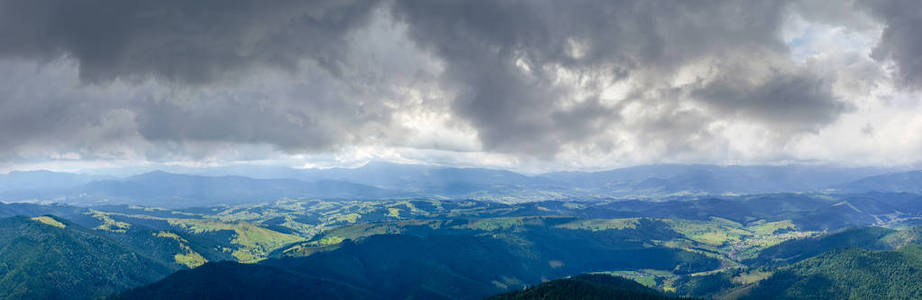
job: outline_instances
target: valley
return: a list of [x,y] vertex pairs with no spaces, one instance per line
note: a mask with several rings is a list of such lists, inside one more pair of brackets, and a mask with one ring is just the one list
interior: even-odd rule
[[[346,285],[357,295],[378,294],[393,298],[476,298],[520,289],[548,280],[587,273],[608,274],[635,280],[650,288],[679,296],[703,296],[726,295],[788,272],[789,265],[838,249],[860,247],[871,251],[897,249],[917,242],[919,235],[911,217],[922,213],[922,197],[881,193],[849,195],[782,193],[738,196],[676,197],[664,201],[624,200],[567,201],[561,200],[509,204],[474,200],[353,200],[285,199],[263,204],[173,209],[127,205],[82,207],[61,205],[0,204],[0,216],[24,215],[33,219],[21,219],[50,231],[79,230],[145,258],[160,270],[152,280],[168,275],[168,270],[184,270],[185,277],[220,279],[226,273],[266,274],[266,278],[235,279],[274,288],[272,283],[259,282],[284,275],[325,280],[316,284]],[[186,283],[170,276],[156,286],[133,289],[125,298],[167,295]],[[286,289],[313,289],[299,280]],[[224,263],[218,270],[200,267],[224,261],[244,264]],[[400,276],[413,268],[415,274],[429,274],[424,278]],[[719,288],[703,288],[701,284],[714,281]],[[886,210],[899,204],[901,211]]]
[[[737,194],[683,193],[664,195],[560,198],[562,193],[548,200],[516,200],[448,199],[420,194],[393,198],[395,194],[366,195],[358,199],[313,197],[289,191],[285,184],[309,191],[317,188],[286,179],[266,182],[240,177],[199,177],[158,172],[124,179],[103,178],[87,183],[69,176],[76,186],[115,186],[106,195],[118,195],[128,183],[152,186],[149,194],[175,195],[163,206],[143,205],[148,197],[135,192],[128,203],[91,204],[64,197],[62,203],[0,203],[0,215],[7,223],[8,241],[0,244],[10,258],[37,250],[15,246],[21,238],[31,240],[35,247],[57,247],[41,236],[66,234],[75,242],[25,264],[7,264],[0,272],[19,293],[6,296],[20,298],[65,290],[54,282],[97,279],[98,273],[113,268],[144,268],[144,278],[132,273],[111,273],[96,285],[61,297],[79,299],[92,295],[109,295],[125,299],[174,297],[197,286],[187,298],[216,297],[227,294],[250,295],[261,290],[277,296],[305,294],[337,298],[365,298],[372,295],[393,299],[420,298],[475,299],[526,289],[547,281],[585,274],[626,278],[656,292],[677,297],[742,298],[781,290],[797,294],[802,276],[815,276],[803,266],[848,255],[895,257],[885,251],[905,251],[919,243],[922,195],[874,189],[851,193],[828,191]],[[228,193],[200,193],[186,185],[238,185],[275,200],[235,204],[208,205],[195,199],[226,199],[242,187],[227,189]],[[483,176],[489,171],[451,170],[457,181],[451,186],[467,186],[482,195],[504,192],[477,184],[481,177],[457,175],[468,171]],[[65,265],[67,273],[35,273],[75,255],[102,262],[117,257],[104,268],[92,265]],[[361,183],[361,178],[389,166],[376,165],[355,175],[354,183],[327,173],[325,180],[338,180],[333,190]],[[112,250],[77,248],[92,241],[104,241]],[[545,177],[543,183],[563,191],[569,184],[550,184]],[[596,287],[597,282],[561,282]],[[27,225],[40,231],[15,233]],[[839,274],[836,264],[824,274]],[[867,188],[872,179],[860,180],[860,186]],[[218,284],[222,291],[201,288]],[[527,177],[517,177],[518,184],[527,184]],[[718,182],[729,175],[707,177]],[[847,249],[871,251],[855,253]]]

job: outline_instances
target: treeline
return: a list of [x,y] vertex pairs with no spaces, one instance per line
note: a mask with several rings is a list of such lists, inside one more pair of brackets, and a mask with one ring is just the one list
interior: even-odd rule
[[631,280],[620,277],[601,274],[585,274],[569,278],[554,280],[530,287],[524,290],[502,294],[489,298],[493,300],[514,300],[537,299],[549,300],[580,299],[618,299],[633,300],[688,299],[668,296],[656,290],[649,288]]
[[761,282],[749,294],[747,298],[756,299],[772,298],[779,299],[915,299],[922,299],[922,287],[919,283],[922,276],[922,246],[910,245],[895,251],[877,251],[862,249],[853,249],[835,250],[813,258],[782,268],[771,277]]

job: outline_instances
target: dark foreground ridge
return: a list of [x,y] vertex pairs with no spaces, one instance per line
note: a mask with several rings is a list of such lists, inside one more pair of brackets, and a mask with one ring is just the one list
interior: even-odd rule
[[183,270],[175,273],[160,281],[150,285],[133,289],[109,298],[111,299],[372,299],[372,294],[354,287],[317,278],[312,278],[268,266],[243,264],[224,261],[226,262],[208,263],[193,270]]
[[67,221],[49,216],[36,217],[38,218],[16,217],[0,219],[0,284],[0,299],[96,299],[132,287],[163,278],[173,270],[148,258],[138,254],[87,229]]
[[550,281],[520,291],[505,293],[489,298],[491,300],[522,300],[541,299],[545,300],[568,299],[615,299],[636,300],[669,299],[691,299],[667,296],[660,292],[642,285],[634,281],[620,277],[601,274],[585,274],[569,278]]

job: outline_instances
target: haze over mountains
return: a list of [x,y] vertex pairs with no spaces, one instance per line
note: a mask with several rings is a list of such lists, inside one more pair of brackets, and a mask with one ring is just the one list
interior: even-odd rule
[[200,176],[156,171],[126,177],[35,171],[18,171],[0,175],[0,200],[8,202],[63,203],[78,205],[137,204],[178,208],[185,207],[269,202],[284,198],[301,199],[410,199],[415,198],[492,200],[509,203],[561,199],[581,200],[620,198],[647,198],[660,199],[673,196],[746,194],[792,192],[919,192],[920,172],[890,173],[895,170],[876,168],[848,168],[800,166],[651,165],[596,172],[556,172],[529,176],[509,171],[472,168],[455,168],[373,162],[362,167],[351,169],[342,168],[326,169],[261,168],[197,170]]

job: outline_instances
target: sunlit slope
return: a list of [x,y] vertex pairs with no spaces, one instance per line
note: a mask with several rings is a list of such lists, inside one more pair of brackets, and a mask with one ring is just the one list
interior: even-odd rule
[[[288,257],[263,261],[258,265],[312,278],[320,278],[371,292],[383,299],[425,298],[462,299],[476,299],[507,291],[512,291],[547,280],[580,273],[613,270],[661,270],[668,273],[683,274],[713,270],[721,267],[721,260],[695,250],[664,246],[665,241],[684,238],[664,223],[652,220],[635,220],[620,229],[596,230],[566,228],[560,226],[572,221],[572,218],[527,218],[410,221],[391,223],[348,226],[332,231],[330,236],[318,237],[318,244],[293,246],[288,253],[279,252]],[[158,295],[166,295],[168,285],[176,295],[192,287],[177,281],[167,284],[163,282],[135,291],[141,293],[156,288]],[[225,275],[201,267],[187,272],[201,278],[220,278]],[[330,239],[335,235],[343,239]]]

